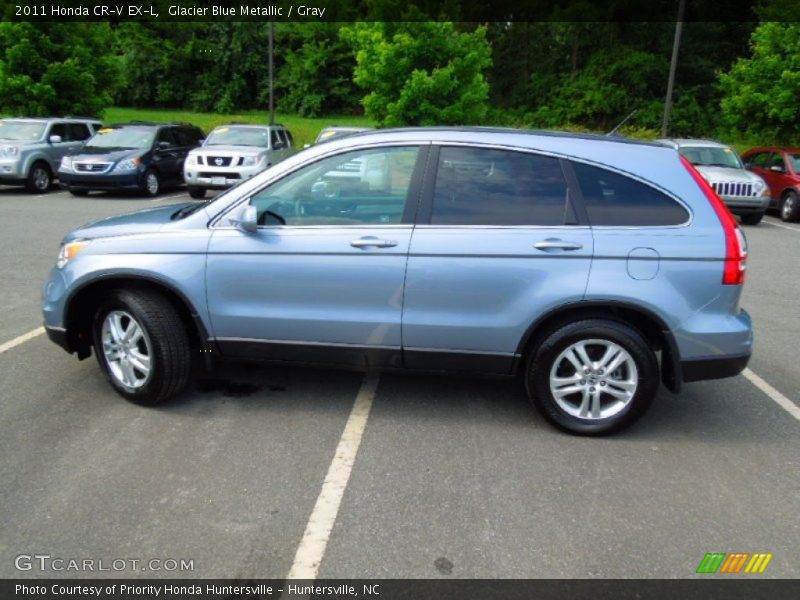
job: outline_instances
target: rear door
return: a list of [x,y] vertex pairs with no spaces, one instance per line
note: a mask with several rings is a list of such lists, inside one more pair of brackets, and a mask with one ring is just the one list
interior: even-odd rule
[[525,151],[468,146],[434,146],[417,226],[412,237],[408,263],[402,327],[405,364],[410,368],[475,370],[509,373],[525,332],[536,319],[560,304],[583,299],[593,251],[592,230],[577,215],[561,159]]
[[[221,351],[227,355],[337,363],[400,365],[402,300],[407,256],[427,146],[404,145],[371,148],[344,152],[304,166],[253,194],[247,203],[257,208],[259,226],[256,232],[246,233],[230,225],[238,206],[215,227],[208,250],[207,269],[207,301],[214,333]],[[369,161],[383,166],[382,177],[368,180],[357,171],[343,171],[343,165]]]

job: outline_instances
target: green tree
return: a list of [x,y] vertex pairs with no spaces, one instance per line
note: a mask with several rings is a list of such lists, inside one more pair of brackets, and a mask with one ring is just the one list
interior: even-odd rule
[[57,114],[98,115],[112,103],[112,98],[119,81],[119,62],[114,53],[114,33],[107,24],[93,23],[16,23],[2,22],[0,26],[0,111],[13,114],[38,115]]
[[739,59],[727,73],[720,74],[720,85],[723,95],[721,103],[723,119],[737,133],[771,138],[780,143],[788,143],[800,137],[800,39],[800,23],[768,22],[758,26],[751,38],[752,57]]
[[342,37],[351,44],[356,54],[355,83],[368,92],[362,102],[367,115],[383,126],[479,123],[486,117],[489,88],[484,73],[491,63],[491,52],[484,27],[479,27],[472,32],[458,32],[451,22],[418,22],[386,23],[359,23],[341,30]]

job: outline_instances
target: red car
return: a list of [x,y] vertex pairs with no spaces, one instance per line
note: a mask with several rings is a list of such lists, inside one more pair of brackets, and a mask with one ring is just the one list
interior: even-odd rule
[[763,147],[750,149],[742,155],[745,167],[757,174],[765,180],[770,188],[771,196],[770,208],[778,208],[782,221],[800,221],[800,148]]

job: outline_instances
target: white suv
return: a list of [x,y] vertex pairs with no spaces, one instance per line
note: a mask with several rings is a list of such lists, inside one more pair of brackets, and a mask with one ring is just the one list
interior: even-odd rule
[[184,164],[184,178],[188,186],[190,195],[194,198],[203,198],[208,189],[225,189],[250,178],[290,155],[293,147],[293,139],[291,133],[281,125],[264,126],[258,125],[235,124],[216,127],[208,136],[201,147],[190,152]]

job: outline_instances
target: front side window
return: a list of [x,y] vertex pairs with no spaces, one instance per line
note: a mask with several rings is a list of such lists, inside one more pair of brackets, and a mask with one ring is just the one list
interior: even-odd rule
[[550,226],[562,225],[568,220],[569,206],[566,183],[558,159],[532,154],[512,151],[478,148],[444,147],[440,149],[431,217],[431,225]]
[[67,124],[61,123],[57,123],[52,125],[49,135],[52,136],[59,136],[62,142],[70,141],[67,128]]
[[581,190],[589,221],[592,226],[666,226],[683,224],[689,219],[689,213],[680,204],[663,193],[650,186],[618,173],[581,163],[573,163],[574,168]]
[[256,193],[251,199],[251,204],[257,208],[259,225],[285,225],[296,226],[325,225],[380,225],[401,223],[408,198],[413,173],[416,165],[419,148],[405,146],[354,151],[327,158],[302,168]]
[[89,138],[91,134],[87,125],[80,123],[73,123],[68,126],[69,135],[68,138],[71,141],[83,141]]
[[759,168],[763,169],[767,168],[767,164],[770,157],[772,153],[766,152],[760,152],[748,157],[747,162],[747,166],[750,168]]

